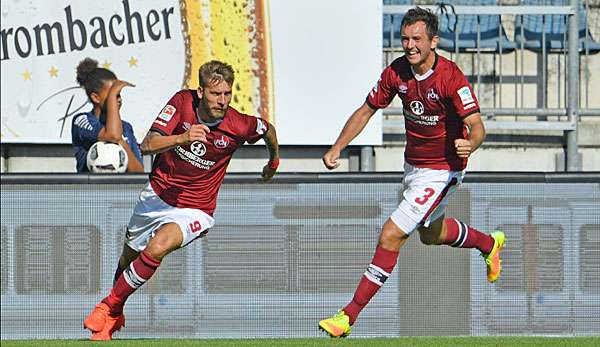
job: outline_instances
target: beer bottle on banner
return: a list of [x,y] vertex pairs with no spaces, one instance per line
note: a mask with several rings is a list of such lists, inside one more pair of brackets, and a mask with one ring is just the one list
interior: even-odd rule
[[186,57],[184,86],[193,89],[198,87],[198,68],[205,62],[215,59],[231,64],[235,72],[232,105],[241,112],[259,116],[274,124],[273,75],[271,59],[269,8],[269,0],[180,0],[181,14],[186,50]]

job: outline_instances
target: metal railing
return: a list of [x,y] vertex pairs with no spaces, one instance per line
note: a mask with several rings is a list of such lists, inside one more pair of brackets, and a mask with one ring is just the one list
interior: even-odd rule
[[[454,51],[446,53],[464,69],[469,67],[472,74],[466,73],[471,81],[482,106],[482,113],[488,129],[518,130],[563,131],[565,135],[566,167],[567,171],[578,171],[581,167],[577,155],[578,151],[577,134],[580,116],[593,117],[600,116],[600,108],[589,108],[589,94],[590,72],[586,65],[584,80],[580,80],[579,27],[579,1],[571,0],[570,6],[452,6],[453,16],[468,15],[519,16],[520,27],[515,19],[515,31],[519,30],[518,40],[514,40],[517,48],[511,51],[503,40],[503,23],[500,19],[498,50],[491,53],[481,48],[481,29],[478,18],[476,29],[476,48],[464,51],[460,46],[459,32],[455,30]],[[541,46],[537,52],[537,76],[527,76],[524,64],[526,60],[523,15],[568,15],[568,32],[564,38],[567,42],[561,54],[554,54],[557,64],[556,77],[548,78],[548,55],[546,34],[542,33]],[[384,133],[403,131],[404,127],[401,107],[390,107],[384,111]],[[402,53],[402,47],[394,44],[394,31],[392,27],[389,38],[390,48],[384,48],[385,65],[389,64],[394,56]],[[383,5],[383,15],[401,15],[415,5]],[[514,76],[503,75],[504,54],[514,54]],[[482,71],[483,57],[493,53],[493,63],[492,76],[483,76]],[[527,94],[525,84],[533,84],[537,89],[538,98],[531,100],[536,103],[530,106],[526,105]],[[512,107],[506,107],[506,95],[503,101],[503,91],[509,86],[514,89],[514,98]],[[589,45],[591,38],[586,27],[585,37],[586,43],[582,51],[587,63],[590,58]],[[548,94],[553,81],[556,93],[555,107],[549,107]],[[579,95],[580,83],[584,83],[585,100],[581,100]],[[433,6],[421,6],[440,14],[440,5]],[[589,13],[589,4],[585,1],[585,10]],[[561,66],[561,57],[565,63],[563,72]],[[581,109],[581,103],[585,108]]]

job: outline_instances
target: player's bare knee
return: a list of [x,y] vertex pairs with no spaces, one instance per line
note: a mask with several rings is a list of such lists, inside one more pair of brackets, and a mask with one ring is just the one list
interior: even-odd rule
[[385,230],[386,229],[382,230],[379,240],[379,244],[383,246],[384,246],[388,245],[397,241],[397,237],[394,236],[391,232],[387,231]]
[[168,254],[173,250],[169,245],[168,240],[157,239],[153,238],[148,244],[146,251],[154,260],[161,261]]
[[379,240],[379,245],[387,249],[397,249],[401,247],[409,236],[401,230],[396,226],[390,227],[389,223],[394,223],[388,220],[384,226],[380,235]]
[[168,254],[173,251],[177,249],[181,246],[182,239],[181,232],[179,228],[176,224],[168,224],[157,232],[154,237],[152,237],[148,243],[146,250],[155,260],[160,261]]

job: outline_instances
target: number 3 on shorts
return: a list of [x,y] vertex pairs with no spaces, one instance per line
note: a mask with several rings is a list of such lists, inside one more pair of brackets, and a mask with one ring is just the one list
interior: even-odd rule
[[421,197],[417,197],[415,200],[416,203],[420,205],[424,205],[429,199],[430,198],[435,194],[435,190],[429,187],[424,189],[425,194]]

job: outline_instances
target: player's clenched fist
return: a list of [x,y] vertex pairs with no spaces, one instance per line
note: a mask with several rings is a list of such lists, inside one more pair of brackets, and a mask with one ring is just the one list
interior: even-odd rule
[[470,141],[471,140],[463,139],[456,139],[454,142],[457,154],[459,158],[468,158],[470,155],[472,151],[472,145]]
[[329,151],[328,150],[322,158],[324,165],[330,170],[337,168],[340,164],[338,160],[340,155],[340,151],[332,147]]
[[207,142],[206,136],[211,131],[206,125],[202,124],[193,124],[183,135],[183,144],[189,144],[195,141]]

